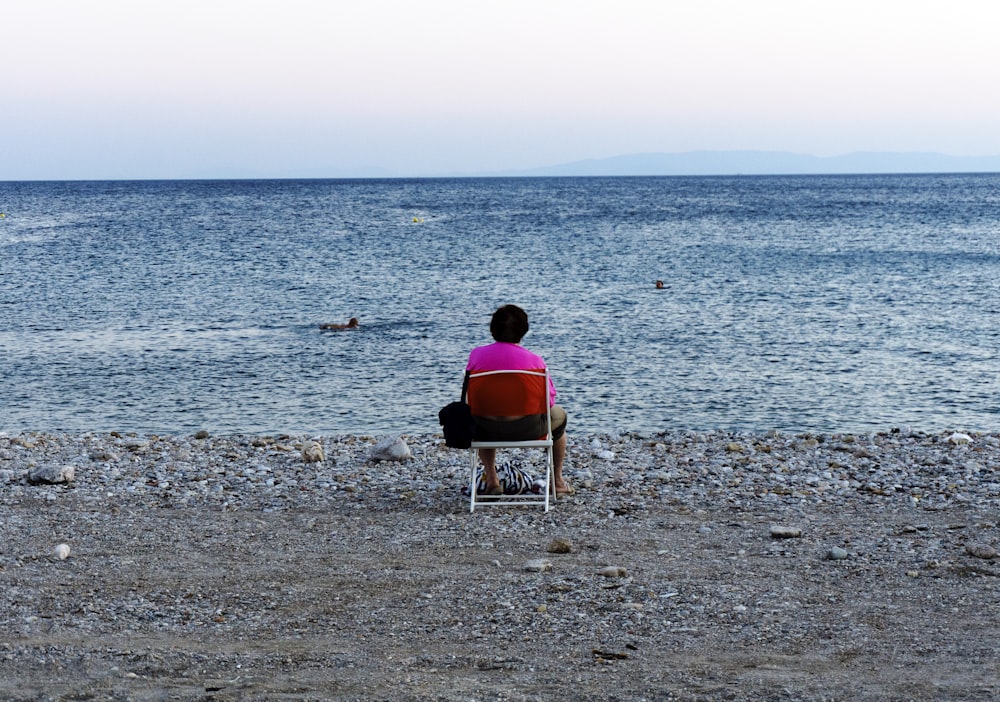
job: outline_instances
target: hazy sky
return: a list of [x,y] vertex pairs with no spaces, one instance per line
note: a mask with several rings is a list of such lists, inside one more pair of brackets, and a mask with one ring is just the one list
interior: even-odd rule
[[375,166],[399,175],[495,171],[631,153],[742,149],[791,151],[823,156],[859,151],[934,151],[957,155],[1000,155],[1000,4],[993,0],[316,0],[0,0],[0,179],[243,176],[338,176]]

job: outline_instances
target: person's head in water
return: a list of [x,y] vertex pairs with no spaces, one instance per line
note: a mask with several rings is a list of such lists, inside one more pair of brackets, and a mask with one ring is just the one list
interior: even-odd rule
[[352,317],[347,324],[331,323],[321,324],[320,329],[351,329],[358,328],[360,323],[357,318]]
[[496,341],[515,344],[519,343],[529,329],[528,316],[524,310],[516,305],[509,304],[501,307],[493,314],[490,325],[491,334]]

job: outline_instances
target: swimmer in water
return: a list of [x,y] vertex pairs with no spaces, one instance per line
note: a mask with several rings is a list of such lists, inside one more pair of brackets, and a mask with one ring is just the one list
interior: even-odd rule
[[655,284],[656,289],[664,289],[664,284],[662,280],[657,280],[656,279]]
[[337,330],[342,329],[351,329],[358,328],[360,323],[357,318],[352,317],[347,324],[328,323],[320,325],[320,329],[333,329]]

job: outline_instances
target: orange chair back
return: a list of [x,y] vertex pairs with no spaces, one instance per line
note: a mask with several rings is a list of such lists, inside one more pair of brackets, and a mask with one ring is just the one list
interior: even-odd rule
[[549,391],[544,369],[532,370],[541,375],[532,375],[522,372],[488,373],[471,373],[467,393],[467,401],[474,416],[492,416],[503,417],[545,414],[548,410]]

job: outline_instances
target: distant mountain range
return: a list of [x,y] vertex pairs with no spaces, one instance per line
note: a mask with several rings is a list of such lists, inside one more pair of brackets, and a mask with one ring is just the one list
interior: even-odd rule
[[676,175],[760,175],[804,174],[950,173],[1000,172],[1000,155],[979,157],[953,156],[938,153],[904,152],[858,152],[840,156],[822,157],[786,152],[744,150],[740,151],[695,151],[679,153],[651,153],[623,155],[600,159],[590,159],[538,168],[478,174],[492,176],[637,176]]
[[849,174],[978,173],[1000,173],[1000,155],[975,157],[948,155],[930,152],[858,152],[834,157],[821,157],[790,152],[741,150],[725,151],[702,150],[676,153],[647,153],[623,155],[599,159],[589,159],[543,167],[497,171],[427,172],[377,167],[327,168],[314,168],[284,172],[249,172],[244,169],[214,169],[184,175],[189,179],[299,178],[362,179],[496,177],[669,176]]

